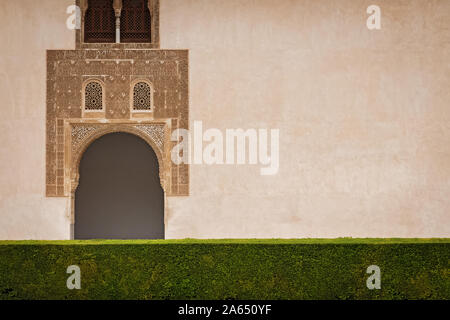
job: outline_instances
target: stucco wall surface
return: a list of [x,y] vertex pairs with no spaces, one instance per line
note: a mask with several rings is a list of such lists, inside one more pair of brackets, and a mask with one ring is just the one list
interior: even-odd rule
[[[444,0],[185,0],[161,0],[160,17],[161,49],[189,49],[190,122],[202,120],[204,128],[263,128],[280,130],[280,164],[278,175],[260,176],[260,165],[190,165],[190,197],[168,197],[166,238],[233,238],[350,237],[450,237],[450,1]],[[45,49],[75,49],[75,35],[66,26],[68,0],[0,0],[0,111],[0,239],[66,239],[70,236],[67,198],[45,198],[45,138],[46,78]],[[381,7],[381,30],[367,30],[367,7],[373,3]]]

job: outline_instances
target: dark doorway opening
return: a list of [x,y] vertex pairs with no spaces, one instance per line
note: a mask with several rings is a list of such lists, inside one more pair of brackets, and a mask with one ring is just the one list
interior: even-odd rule
[[158,159],[154,151],[145,141],[134,135],[126,133],[112,133],[101,137],[92,143],[85,152],[81,160],[79,169],[80,175],[79,185],[75,195],[75,216],[74,239],[164,239],[164,192],[160,184]]

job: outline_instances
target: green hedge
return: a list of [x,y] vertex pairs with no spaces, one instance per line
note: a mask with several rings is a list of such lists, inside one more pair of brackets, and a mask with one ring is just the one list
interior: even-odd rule
[[[8,241],[0,242],[0,299],[450,299],[449,239],[342,239],[328,240],[312,239],[308,240],[222,240],[144,241],[64,241],[58,242]],[[378,265],[381,269],[381,290],[369,290],[366,286],[366,270],[369,265]],[[81,269],[81,290],[68,290],[66,286],[67,275],[66,270],[69,265],[78,265]]]

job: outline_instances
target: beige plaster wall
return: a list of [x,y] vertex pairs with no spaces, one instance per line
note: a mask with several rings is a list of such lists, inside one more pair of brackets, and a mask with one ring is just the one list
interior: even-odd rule
[[45,198],[45,132],[46,110],[46,49],[71,49],[75,47],[74,32],[67,29],[65,23],[67,18],[66,9],[73,2],[69,0],[44,0],[40,1],[30,0],[0,0],[0,114],[0,239],[67,239],[70,235],[69,230],[70,222],[66,212],[67,200],[63,198]]
[[[226,238],[231,237],[450,237],[450,1],[443,0],[191,0],[162,0],[161,5],[161,47],[190,48],[190,120],[202,120],[204,127],[231,128],[280,128],[280,170],[277,176],[259,176],[259,167],[225,167],[191,166],[191,196],[187,198],[170,198],[168,237]],[[372,4],[380,5],[382,12],[382,30],[370,31],[366,28],[367,7]]]
[[[450,1],[444,0],[198,0],[161,0],[161,48],[190,49],[190,120],[202,120],[205,128],[280,128],[280,169],[276,176],[259,176],[259,166],[191,166],[191,193],[190,197],[168,198],[166,234],[168,238],[305,237],[450,237],[450,231],[450,48]],[[45,197],[45,49],[74,49],[74,32],[66,29],[66,8],[72,0],[0,0],[0,111],[0,239],[69,239],[68,199]],[[382,12],[382,30],[370,32],[366,27],[366,8],[372,4],[380,5]]]

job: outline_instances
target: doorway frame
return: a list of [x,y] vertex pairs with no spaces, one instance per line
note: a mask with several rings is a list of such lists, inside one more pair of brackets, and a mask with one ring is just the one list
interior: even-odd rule
[[122,120],[70,119],[64,119],[64,166],[65,170],[64,175],[64,192],[69,201],[68,205],[67,214],[70,220],[70,239],[74,240],[75,208],[75,196],[76,190],[79,184],[79,165],[84,153],[91,144],[99,138],[107,134],[121,132],[132,134],[143,139],[156,154],[159,166],[159,177],[164,196],[164,229],[166,235],[167,227],[167,216],[166,212],[167,204],[167,196],[171,189],[171,172],[172,168],[170,154],[170,142],[171,123],[170,119],[166,120],[150,121]]

